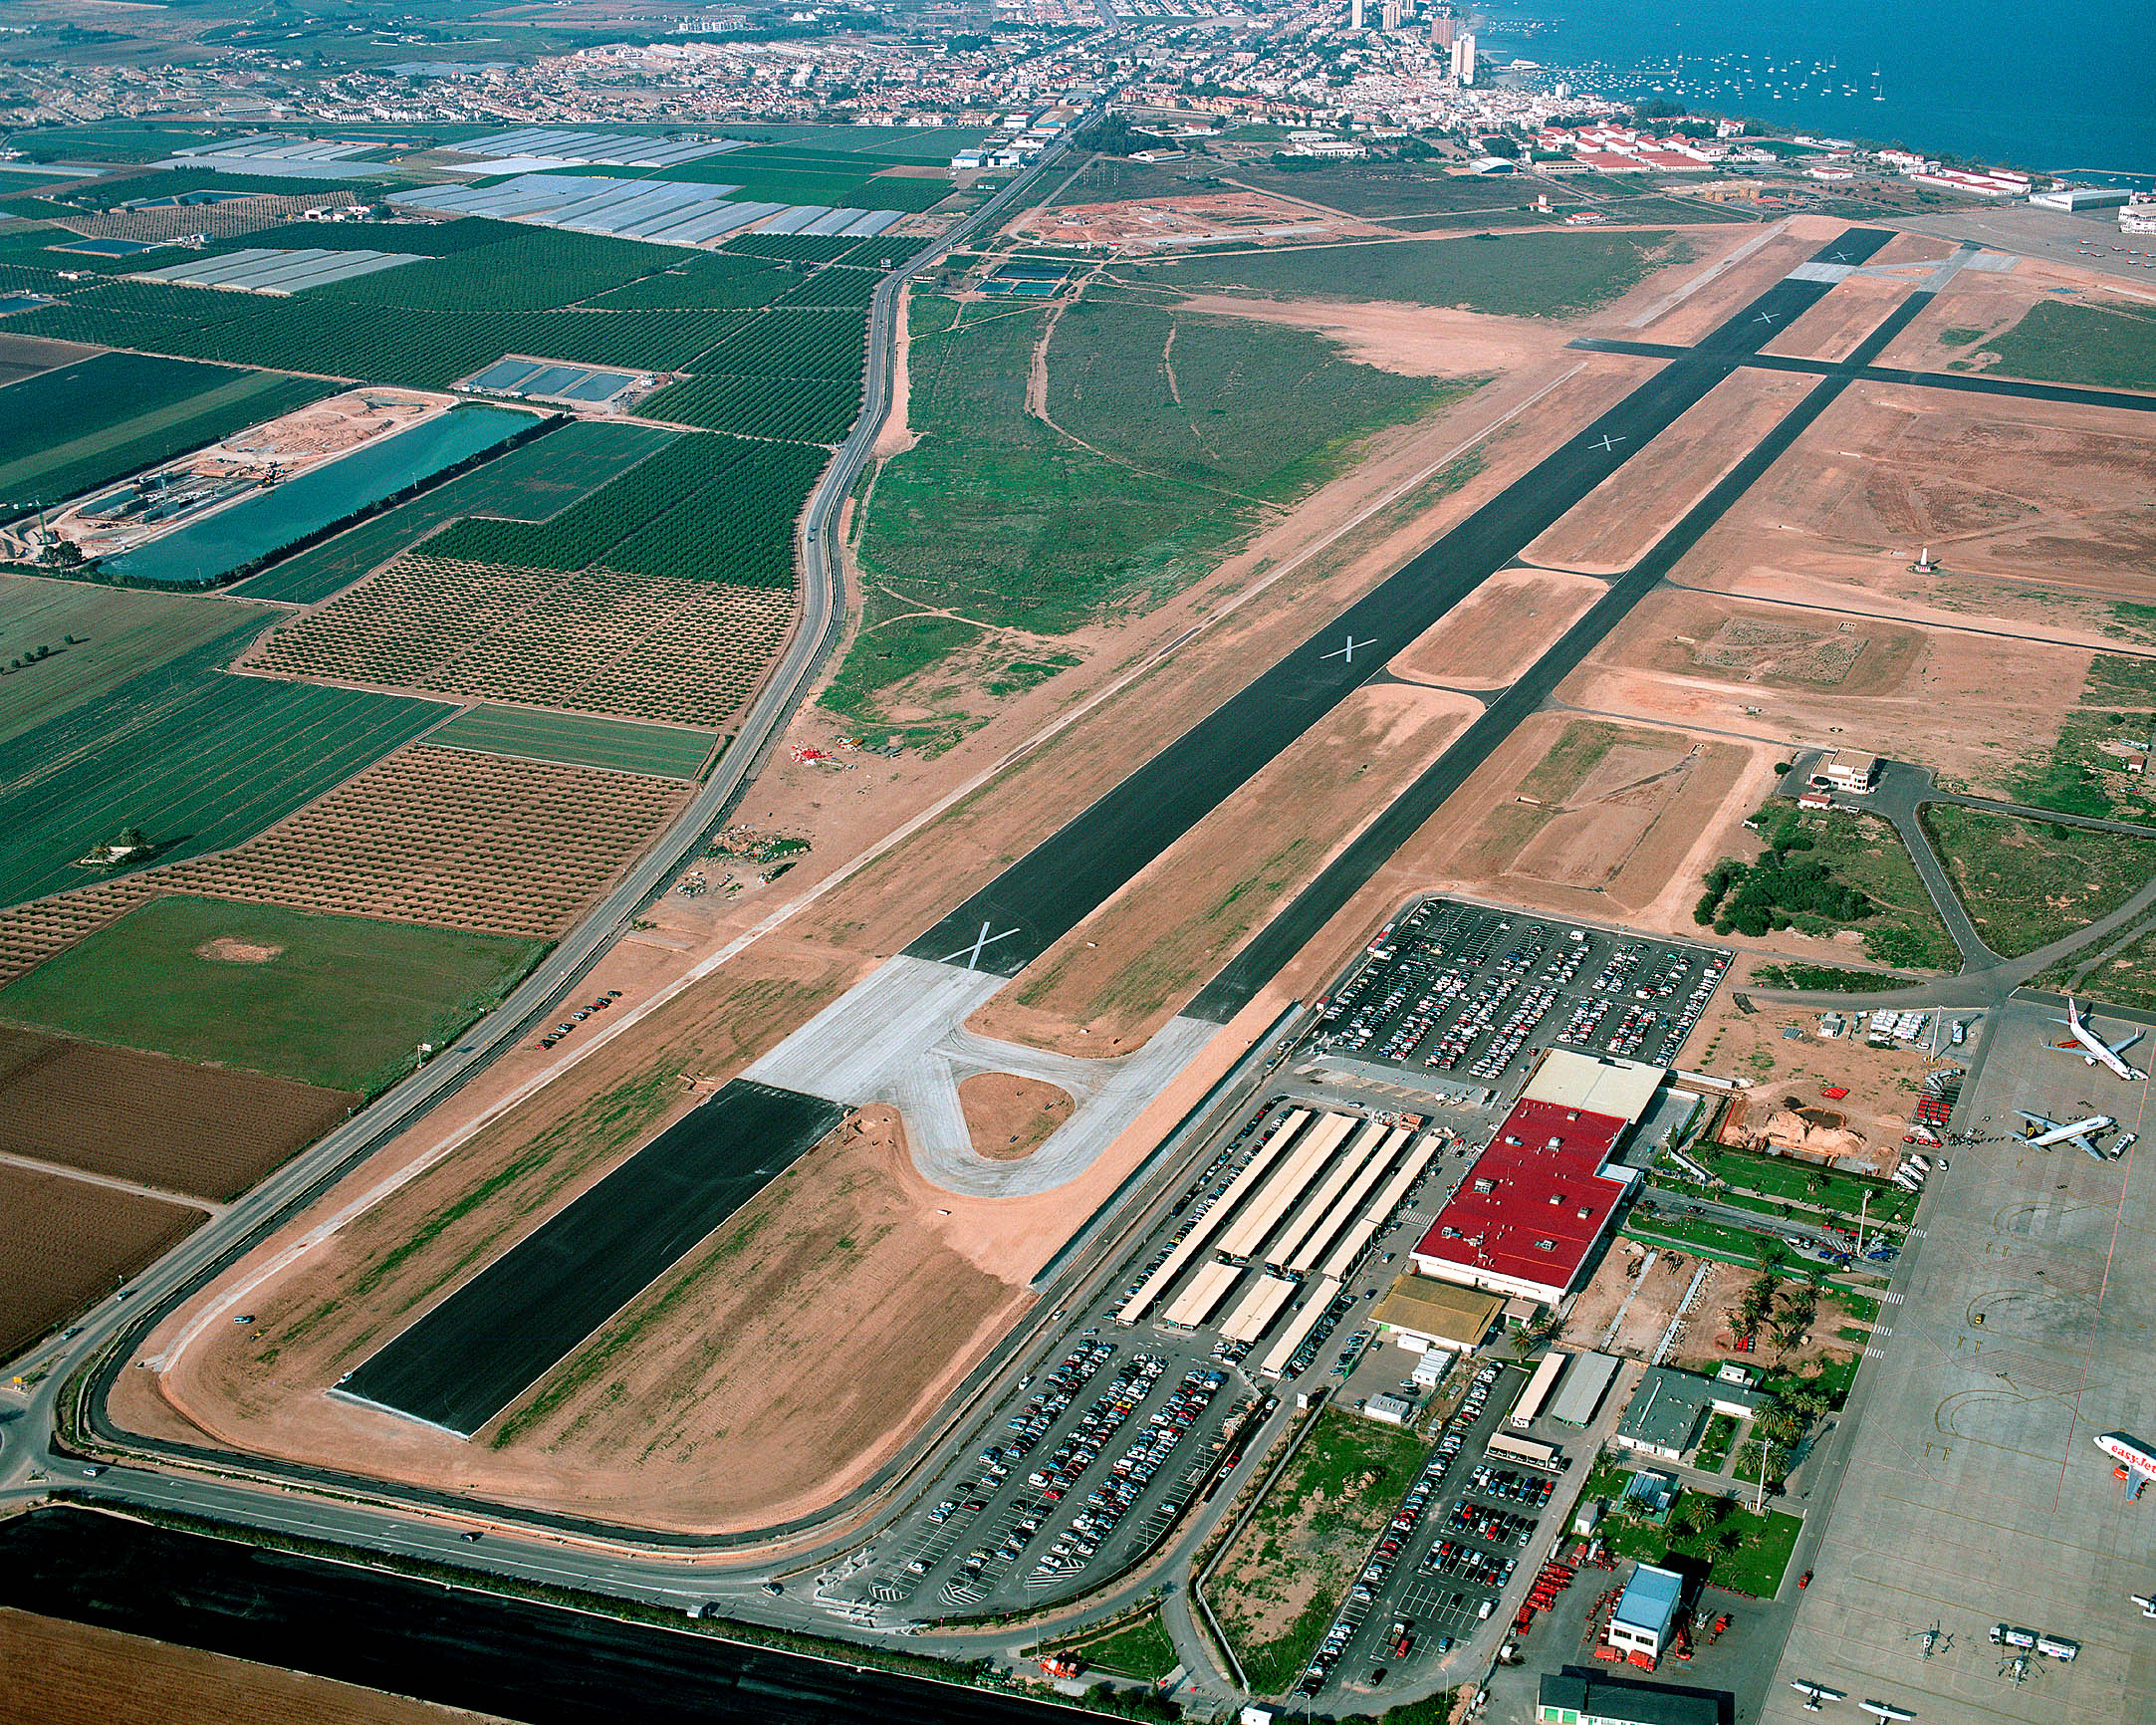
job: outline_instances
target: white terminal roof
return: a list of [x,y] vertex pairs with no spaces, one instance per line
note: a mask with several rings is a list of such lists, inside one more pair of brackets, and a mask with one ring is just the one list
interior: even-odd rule
[[1647,1111],[1666,1074],[1663,1068],[1630,1060],[1596,1057],[1560,1049],[1552,1049],[1521,1098],[1569,1109],[1579,1109],[1636,1123]]

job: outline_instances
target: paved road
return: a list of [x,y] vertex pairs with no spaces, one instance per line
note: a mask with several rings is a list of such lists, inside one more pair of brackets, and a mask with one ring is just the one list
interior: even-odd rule
[[[1884,760],[1875,790],[1844,805],[1882,816],[1895,827],[1941,918],[1963,956],[1962,972],[1950,979],[1896,986],[1885,979],[1877,992],[1752,991],[1772,1003],[1862,1009],[1874,1006],[1976,1008],[2002,1006],[2020,987],[2074,952],[2089,949],[2138,921],[2156,902],[2155,878],[2109,914],[2036,950],[2012,958],[1994,952],[1976,929],[1918,815],[1924,805],[1938,803],[2141,838],[2156,838],[2156,829],[2103,819],[2059,815],[2046,810],[1939,790],[1929,769]],[[1804,789],[1822,751],[1797,755],[1775,794],[1794,798]]]

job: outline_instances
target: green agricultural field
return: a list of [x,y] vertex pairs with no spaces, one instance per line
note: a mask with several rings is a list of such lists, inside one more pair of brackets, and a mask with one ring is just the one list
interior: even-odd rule
[[1189,195],[1202,190],[1219,188],[1204,163],[1181,162],[1166,166],[1137,162],[1127,158],[1102,156],[1090,161],[1056,192],[1050,207],[1066,207],[1120,201]]
[[842,440],[861,411],[861,378],[824,379],[722,374],[692,376],[652,396],[640,410],[649,416],[710,430],[830,446]]
[[58,368],[0,388],[0,510],[13,511],[63,501],[329,394],[336,385],[318,380],[116,352]]
[[1528,233],[1485,239],[1421,240],[1215,254],[1116,270],[1117,276],[1133,284],[1173,290],[1226,289],[1279,298],[1311,297],[1402,302],[1512,316],[1570,317],[1617,299],[1658,269],[1693,256],[1681,237],[1665,231]]
[[758,308],[801,285],[800,276],[775,262],[721,253],[692,253],[669,262],[663,270],[590,298],[588,306],[600,311],[683,308]]
[[11,332],[218,362],[318,371],[340,377],[440,388],[511,353],[643,370],[682,369],[741,325],[739,310],[692,308],[612,311],[438,310],[355,303],[315,291],[283,298],[148,282],[111,281],[82,289],[64,302],[9,319]]
[[577,714],[485,705],[463,714],[428,735],[428,743],[488,753],[598,767],[621,772],[695,779],[720,737],[715,731],[654,725]]
[[2156,876],[2156,841],[1981,813],[1952,805],[1927,805],[1920,816],[1976,927],[1988,945],[2007,957],[2026,954],[2078,930],[2108,914]]
[[542,523],[592,494],[670,441],[676,434],[653,426],[579,419],[545,433],[490,462],[287,560],[230,591],[242,597],[309,605],[325,600],[447,523],[471,517]]
[[[227,653],[274,619],[274,612],[207,599],[124,590],[54,579],[0,576],[0,745],[85,703],[104,699],[133,678],[200,647],[220,642]],[[3,667],[47,647],[51,653],[12,671]]]
[[163,862],[228,848],[256,834],[424,730],[448,712],[440,703],[223,673],[235,643],[227,636],[151,666],[92,703],[81,703],[0,743],[0,904],[14,904],[97,878],[74,861],[129,825],[142,830]]
[[[92,1041],[272,1074],[338,1090],[373,1094],[412,1068],[421,1042],[442,1045],[507,994],[545,950],[544,943],[202,897],[168,896],[148,901],[0,991],[0,1020]],[[251,950],[235,961],[212,945],[225,940]]]
[[[448,255],[310,290],[312,295],[353,304],[446,311],[536,312],[571,305],[653,275],[692,253],[634,240],[506,222],[488,222],[481,225],[496,231],[486,244],[461,247]],[[384,249],[396,249],[397,228],[375,242]]]
[[2034,305],[2017,326],[1985,344],[2000,356],[1994,370],[2004,374],[2091,386],[2156,390],[2156,309],[2123,304],[2079,305],[2049,299]]
[[430,555],[517,567],[573,571],[599,564],[624,571],[765,587],[790,587],[794,581],[792,525],[828,458],[823,450],[699,433],[677,438],[622,475],[541,525],[482,520],[458,521],[427,544]]

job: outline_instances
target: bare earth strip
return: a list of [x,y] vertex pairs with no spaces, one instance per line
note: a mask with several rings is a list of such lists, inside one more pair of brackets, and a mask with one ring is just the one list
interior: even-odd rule
[[1451,613],[1395,656],[1386,668],[1397,678],[1447,687],[1480,690],[1500,688],[1515,680],[1603,595],[1603,584],[1574,574],[1516,569],[1499,572]]

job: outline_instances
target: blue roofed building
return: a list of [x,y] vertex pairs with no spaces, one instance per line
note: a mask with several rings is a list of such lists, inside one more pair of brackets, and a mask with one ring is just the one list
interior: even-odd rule
[[1612,1613],[1607,1633],[1608,1643],[1623,1652],[1640,1651],[1657,1660],[1668,1641],[1671,1625],[1682,1598],[1684,1579],[1676,1572],[1646,1564],[1637,1565]]

